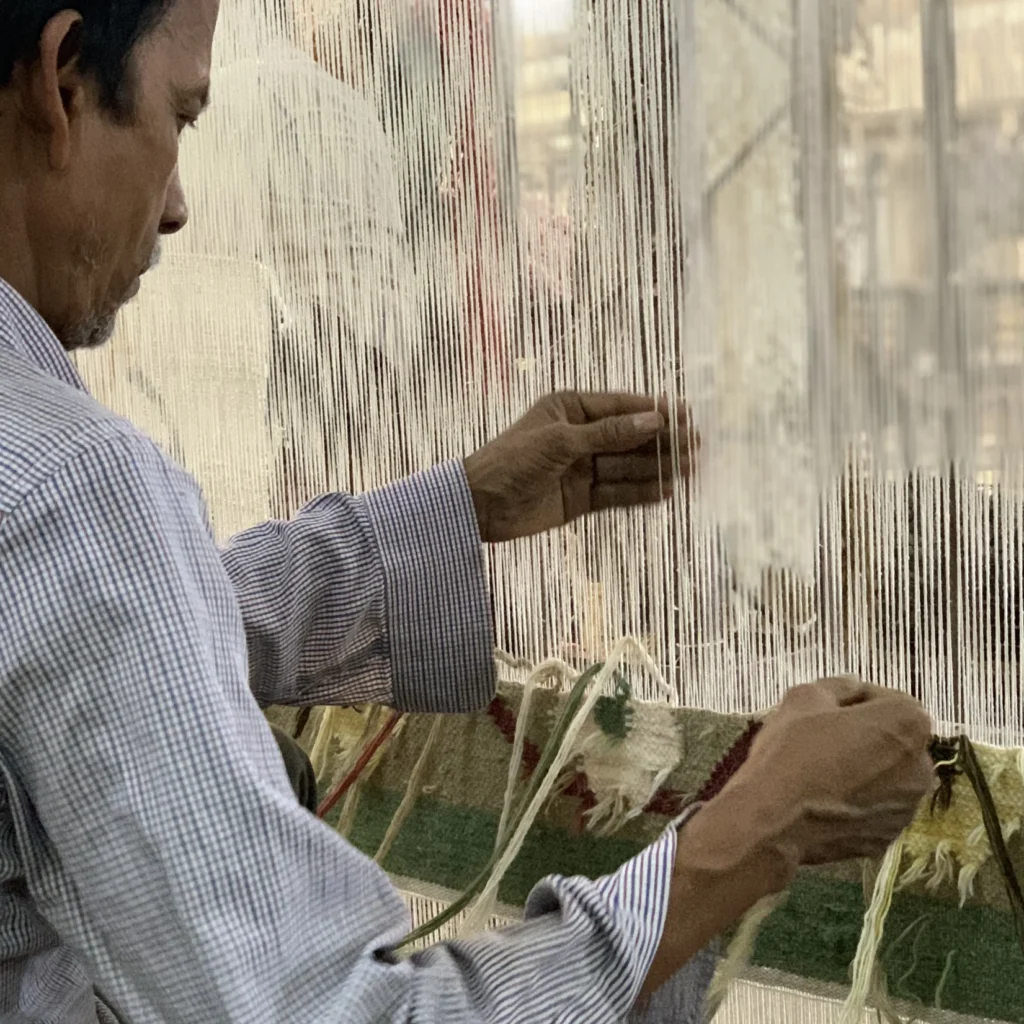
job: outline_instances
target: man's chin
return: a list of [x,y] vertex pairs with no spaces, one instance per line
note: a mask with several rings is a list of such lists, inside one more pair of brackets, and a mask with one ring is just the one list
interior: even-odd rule
[[73,351],[93,349],[98,348],[111,339],[116,327],[117,311],[91,318],[77,325],[59,332],[58,336],[64,349],[69,352]]

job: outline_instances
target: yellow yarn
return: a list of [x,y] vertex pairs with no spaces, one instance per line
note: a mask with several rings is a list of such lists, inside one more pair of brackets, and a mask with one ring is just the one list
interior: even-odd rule
[[[400,831],[412,810],[421,792],[423,780],[443,723],[443,716],[436,714],[427,738],[411,774],[402,800],[373,859],[379,864],[383,863]],[[375,759],[371,759],[371,765]]]
[[[971,896],[976,875],[993,854],[985,832],[980,805],[968,780],[962,774],[954,779],[950,804],[946,810],[936,806],[933,814],[930,800],[923,804],[905,836],[905,853],[909,863],[900,878],[900,887],[923,881],[930,888],[937,888],[946,883],[956,882],[962,903]],[[1022,771],[1023,752],[1011,749],[974,745],[977,757],[988,782],[1004,835],[1007,839],[1020,829],[1024,812],[1024,775]]]
[[[330,783],[344,776],[352,767],[367,743],[373,738],[386,719],[387,709],[376,704],[357,707],[325,707],[310,757],[319,781]],[[394,729],[388,739],[376,752],[364,770],[364,777],[375,771],[391,745],[401,734],[406,722],[404,717]]]

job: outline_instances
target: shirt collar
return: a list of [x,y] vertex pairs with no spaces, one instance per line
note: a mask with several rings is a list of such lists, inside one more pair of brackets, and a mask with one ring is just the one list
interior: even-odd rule
[[20,354],[46,373],[79,390],[85,390],[84,384],[76,368],[52,331],[35,309],[0,277],[0,348],[6,348]]

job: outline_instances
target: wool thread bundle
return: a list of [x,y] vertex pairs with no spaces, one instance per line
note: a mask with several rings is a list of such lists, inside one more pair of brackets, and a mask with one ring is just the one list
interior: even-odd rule
[[899,878],[900,867],[904,853],[904,840],[901,836],[889,849],[883,858],[876,877],[873,895],[865,914],[864,926],[853,965],[851,990],[844,1006],[841,1024],[854,1024],[863,1017],[876,977],[876,965],[885,925]]
[[519,776],[522,773],[526,731],[534,689],[537,684],[538,673],[531,672],[528,676],[523,689],[523,694],[514,736],[512,753],[509,763],[508,781],[496,838],[496,848],[502,843],[506,835]]
[[[357,759],[383,724],[385,710],[379,706],[374,705],[366,707],[327,707],[315,726],[315,735],[311,742],[311,761],[321,788],[329,788],[352,769]],[[386,752],[388,746],[384,744],[373,755],[365,768],[372,772]],[[395,727],[392,737],[400,735],[403,724],[400,720]]]
[[[438,716],[424,744],[419,758],[411,774],[405,794],[373,859],[379,864],[385,860],[398,834],[412,810],[422,785],[422,780],[437,742],[441,727],[441,718]],[[502,833],[499,828],[499,838]]]
[[342,780],[335,786],[317,807],[317,816],[323,818],[327,816],[340,799],[344,798],[337,826],[342,835],[347,835],[353,823],[363,785],[379,764],[381,755],[388,742],[405,718],[400,712],[392,711],[380,729],[363,743],[354,761]]

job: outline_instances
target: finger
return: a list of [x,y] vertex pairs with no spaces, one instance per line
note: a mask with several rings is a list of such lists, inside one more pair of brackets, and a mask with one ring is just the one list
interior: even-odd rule
[[805,866],[819,866],[857,859],[875,859],[883,856],[892,844],[910,823],[912,819],[906,816],[894,816],[873,822],[867,835],[836,836],[824,848],[812,851],[803,862]]
[[698,429],[691,424],[687,423],[686,425],[680,425],[677,442],[680,448],[688,450],[695,453],[700,451],[702,444],[702,438]]
[[[565,409],[569,413],[571,422],[578,423],[578,418],[572,414],[577,411],[584,422],[595,422],[606,418],[652,411],[660,412],[665,422],[664,438],[677,438],[680,447],[687,446],[695,450],[701,447],[701,435],[693,424],[689,406],[684,402],[670,399],[664,395],[657,399],[652,396],[626,392],[565,392],[559,396]],[[675,429],[670,425],[675,418]]]
[[592,493],[592,508],[596,511],[618,508],[627,508],[660,503],[671,496],[671,490],[657,482],[623,483],[597,484]]
[[820,864],[862,857],[878,857],[883,855],[890,846],[912,823],[918,812],[920,802],[913,803],[881,804],[871,809],[865,808],[865,813],[842,823],[833,823],[828,836],[823,836],[824,844],[812,861]]
[[845,675],[828,678],[820,681],[819,686],[840,707],[854,707],[890,695],[892,691],[867,682],[856,677]]
[[[700,433],[693,424],[690,409],[685,402],[672,400],[663,395],[657,399],[651,396],[625,392],[605,392],[601,393],[567,393],[562,396],[564,406],[570,412],[576,403],[585,421],[593,422],[611,417],[654,411],[661,413],[666,425],[665,436],[676,436],[681,446],[685,445],[698,450],[701,444]],[[674,418],[675,429],[670,428]]]
[[601,455],[594,458],[594,477],[597,483],[638,482],[664,481],[670,485],[677,474],[686,475],[688,471],[688,464],[680,465],[658,453],[651,453],[645,448],[638,452],[621,455]]
[[691,417],[690,408],[685,401],[663,394],[657,399],[656,408],[670,421],[674,415],[680,425],[690,422]]
[[654,396],[625,392],[605,392],[591,393],[583,392],[575,395],[585,419],[590,422],[594,422],[612,417],[624,416],[647,412],[660,412],[667,422],[668,418],[668,406],[662,406]]
[[684,439],[679,437],[674,438],[668,429],[663,429],[655,437],[638,448],[638,452],[661,455],[663,459],[670,459],[674,450],[680,460],[688,459],[699,450],[699,446],[686,443]]
[[607,418],[583,425],[566,427],[577,459],[601,454],[622,453],[633,451],[655,440],[665,424],[659,413],[649,410],[645,412]]
[[696,475],[698,464],[698,449],[684,444],[676,446],[667,431],[662,431],[655,439],[639,447],[627,455],[652,456],[660,460],[661,471],[663,475],[674,476],[687,480]]
[[695,448],[699,448],[701,443],[700,433],[694,425],[690,407],[684,402],[680,400],[673,400],[663,395],[657,403],[657,410],[664,416],[667,423],[671,424],[674,418],[677,435],[682,443],[685,437]]
[[909,774],[909,783],[915,792],[921,793],[922,797],[930,795],[935,789],[938,782],[938,776],[930,754],[928,754],[919,762]]
[[916,699],[907,694],[887,690],[887,694],[893,702],[892,706],[893,710],[900,705],[898,718],[894,716],[905,733],[919,744],[924,744],[930,749],[935,732],[933,719],[920,702]]

